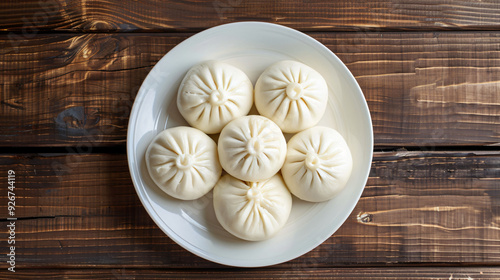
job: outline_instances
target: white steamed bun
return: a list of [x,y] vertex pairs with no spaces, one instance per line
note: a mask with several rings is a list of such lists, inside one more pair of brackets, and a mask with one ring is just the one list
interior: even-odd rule
[[221,165],[226,172],[241,180],[254,182],[268,179],[278,172],[282,166],[286,156],[286,141],[283,134],[277,125],[265,117],[254,115],[239,118],[232,121],[224,127],[219,137],[218,144],[218,152]]
[[319,73],[310,67],[299,62],[288,60],[284,60],[271,65],[260,76],[255,86],[255,102],[258,112],[274,121],[285,133],[295,133],[311,127],[317,124],[322,117],[326,109],[328,97],[328,88],[325,80]]
[[201,131],[197,129],[189,127],[175,127],[163,131],[156,136],[149,146],[146,152],[146,161],[148,172],[155,183],[165,192],[173,197],[184,200],[190,200],[199,198],[209,192],[217,182],[221,175],[222,169],[218,161],[217,148],[215,141]]
[[251,241],[257,241],[267,239],[271,237],[283,227],[289,216],[292,205],[292,198],[280,174],[277,174],[269,179],[259,182],[245,182],[237,179],[229,175],[224,175],[215,186],[213,196],[213,200],[216,216],[221,225],[229,232],[239,238]]
[[190,125],[203,131],[208,134],[219,133],[226,124],[237,117],[247,115],[253,103],[253,86],[251,82],[244,72],[233,66],[225,63],[214,61],[209,61],[193,67],[189,70],[182,81],[178,91],[177,104],[179,110],[181,114]]
[[331,128],[318,126],[305,130],[293,136],[288,142],[287,155],[286,159],[281,171],[285,181],[291,193],[303,200],[314,202],[320,202],[332,199],[336,195],[344,188],[350,176],[352,168],[352,157],[348,146],[343,137],[335,130]]

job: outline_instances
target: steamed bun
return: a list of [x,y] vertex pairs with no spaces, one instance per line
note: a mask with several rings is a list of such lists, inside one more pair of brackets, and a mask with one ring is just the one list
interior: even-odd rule
[[226,124],[237,117],[247,115],[253,103],[253,86],[251,82],[244,72],[233,66],[225,63],[213,61],[209,61],[193,67],[189,70],[182,81],[178,91],[177,102],[178,109],[183,117],[190,125],[203,131],[208,134],[219,133]]
[[319,73],[310,67],[299,62],[288,60],[284,60],[271,65],[260,76],[255,86],[255,104],[257,109],[260,114],[271,119],[286,133],[295,133],[311,127],[317,124],[322,117],[326,109],[328,96],[328,88],[325,80]]
[[224,175],[215,186],[213,194],[213,202],[216,216],[221,225],[229,232],[239,238],[251,241],[257,241],[267,239],[271,237],[283,227],[289,216],[292,205],[292,198],[281,176],[278,173],[269,179],[259,182],[245,182],[237,179],[229,175]]
[[286,141],[283,134],[277,125],[265,117],[254,115],[237,118],[224,127],[219,137],[218,144],[218,152],[221,165],[226,172],[241,180],[248,181],[259,181],[270,178],[279,171],[282,166],[286,156]]
[[281,171],[285,181],[291,193],[303,200],[314,202],[320,202],[328,200],[332,198],[340,192],[345,186],[350,176],[353,164],[351,154],[348,146],[344,139],[336,130],[326,127],[318,126],[305,130],[295,135],[289,140],[286,159]]
[[149,146],[146,152],[146,163],[149,174],[158,187],[171,196],[183,200],[190,200],[199,198],[209,192],[217,182],[221,175],[222,169],[218,161],[217,148],[215,141],[201,131],[197,129],[189,127],[175,127],[163,131],[156,136]]

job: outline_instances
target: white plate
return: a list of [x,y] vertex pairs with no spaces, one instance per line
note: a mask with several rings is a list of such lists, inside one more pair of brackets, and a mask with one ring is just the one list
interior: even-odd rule
[[[373,135],[369,111],[362,92],[354,78],[347,68],[330,50],[314,39],[300,32],[275,24],[252,22],[241,22],[215,27],[199,33],[183,41],[164,56],[151,71],[140,88],[130,115],[127,139],[127,152],[131,176],[140,200],[154,221],[170,238],[189,251],[205,259],[225,265],[245,267],[267,266],[291,260],[315,248],[333,234],[347,218],[355,206],[364,188],[370,170],[373,146]],[[254,83],[266,67],[273,63],[285,59],[291,59],[305,63],[322,74],[329,86],[329,99],[326,113],[320,124],[337,129],[345,138],[352,152],[354,165],[351,177],[344,191],[332,200],[322,203],[309,203],[294,198],[292,212],[286,225],[276,236],[269,240],[258,242],[243,241],[227,233],[216,220],[212,204],[212,192],[195,201],[180,201],[166,195],[153,183],[146,170],[144,156],[147,147],[153,137],[166,128],[187,124],[176,108],[176,95],[178,87],[187,70],[194,65],[207,60],[219,60],[243,69]]]

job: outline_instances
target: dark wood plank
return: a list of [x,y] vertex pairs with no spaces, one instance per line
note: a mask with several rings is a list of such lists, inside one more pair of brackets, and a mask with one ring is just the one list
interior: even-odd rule
[[[419,146],[429,150],[437,146],[500,145],[500,32],[383,33],[379,32],[358,32],[354,33],[311,33],[342,59],[358,80],[370,107],[377,146]],[[129,111],[142,81],[155,63],[174,46],[191,34],[86,34],[82,35],[40,35],[28,40],[11,42],[6,35],[0,36],[0,49],[8,51],[0,59],[0,130],[5,132],[0,136],[0,146],[79,146],[89,147],[119,145],[125,142]]]
[[[274,268],[291,269],[292,273],[330,267],[347,266],[431,264],[460,265],[465,263],[479,265],[500,265],[500,152],[481,152],[477,151],[424,153],[400,151],[375,154],[370,177],[362,197],[352,214],[341,228],[320,246],[301,257]],[[4,182],[9,169],[16,170],[16,218],[17,262],[20,268],[145,268],[219,268],[223,267],[197,257],[174,243],[154,224],[142,206],[131,183],[125,155],[93,154],[25,154],[27,155],[0,155],[0,173]],[[0,205],[7,205],[7,190],[4,186],[0,195]],[[5,228],[7,213],[2,210],[0,226]]]
[[348,30],[352,31],[360,28],[402,30],[410,29],[439,30],[445,29],[458,30],[468,29],[483,30],[491,30],[498,29],[500,21],[500,3],[495,0],[475,0],[471,1],[435,0],[416,1],[412,0],[389,0],[331,1],[323,0],[290,2],[257,0],[250,1],[236,0],[216,0],[170,1],[151,0],[141,1],[129,0],[89,1],[29,0],[27,1],[3,1],[0,5],[0,24],[2,30],[18,32],[22,36],[30,37],[33,33],[57,30],[63,31],[168,31],[177,30],[188,31],[199,30],[221,24],[238,21],[262,21],[276,23],[307,31],[315,30],[332,31]]
[[463,145],[500,145],[500,77],[500,33],[465,33],[455,32],[433,33],[390,33],[367,32],[352,34],[352,37],[341,34],[319,34],[315,37],[339,56],[356,78],[362,89],[368,102],[372,117],[376,146],[418,146],[430,149],[436,146]]
[[482,279],[497,279],[500,274],[500,267],[384,267],[380,268],[305,268],[301,270],[275,269],[227,269],[204,271],[206,270],[188,270],[130,269],[119,268],[113,269],[60,269],[56,270],[44,269],[21,269],[15,273],[16,279],[90,279],[204,279],[330,279],[375,280],[405,280],[452,279],[459,280]]
[[[67,35],[56,36],[44,35],[26,41],[6,55],[0,56],[0,90],[2,98],[0,102],[0,128],[5,132],[0,138],[1,146],[27,146],[82,145],[85,150],[97,146],[125,143],[128,117],[136,94],[143,80],[154,64],[169,50],[184,39],[187,35],[177,36],[115,36],[88,34],[79,36]],[[10,45],[8,38],[4,36],[0,45]]]

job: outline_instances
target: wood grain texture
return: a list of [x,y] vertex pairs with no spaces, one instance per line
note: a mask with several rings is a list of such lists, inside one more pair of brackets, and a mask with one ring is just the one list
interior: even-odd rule
[[[444,32],[404,33],[356,32],[352,33],[314,33],[310,34],[338,55],[358,80],[370,107],[377,146],[414,146],[429,149],[436,146],[500,145],[500,32]],[[0,37],[0,48],[6,52],[0,59],[0,130],[5,131],[0,137],[0,146],[80,146],[88,147],[117,145],[125,143],[128,116],[136,94],[142,82],[154,64],[174,46],[192,34],[86,34],[82,35],[39,35],[30,40],[12,41],[5,35]]]
[[[298,273],[312,273],[316,269],[342,266],[399,265],[458,265],[472,263],[479,265],[500,265],[500,167],[500,152],[439,152],[429,153],[400,151],[375,154],[370,177],[362,197],[350,217],[336,233],[316,249],[294,260],[273,267],[289,271],[291,277]],[[17,261],[20,268],[153,268],[223,268],[223,266],[206,261],[186,251],[167,237],[154,223],[143,208],[131,183],[125,155],[93,154],[30,154],[26,155],[0,155],[0,174],[4,180],[8,169],[16,170],[16,218]],[[0,197],[0,205],[7,205],[6,191]],[[5,213],[1,217],[0,227],[7,223]]]
[[315,30],[330,31],[370,29],[408,30],[406,29],[435,30],[449,29],[454,30],[472,29],[479,30],[497,30],[500,22],[500,3],[495,0],[426,0],[422,1],[408,0],[382,0],[334,1],[320,0],[291,2],[282,0],[276,1],[254,0],[195,0],[173,1],[148,0],[144,1],[126,0],[95,1],[29,0],[27,1],[3,1],[0,5],[0,25],[3,31],[14,31],[23,36],[30,36],[34,33],[49,31],[186,31],[196,31],[221,24],[238,21],[260,21],[276,23],[307,31]]
[[204,271],[200,270],[171,270],[149,269],[128,269],[124,268],[108,269],[60,269],[56,270],[46,269],[29,269],[16,272],[16,279],[94,279],[293,279],[334,279],[357,280],[426,280],[430,279],[441,280],[497,279],[500,274],[500,267],[433,267],[429,268],[419,267],[385,267],[380,268],[317,268],[291,272],[286,269],[270,269],[266,268],[252,269],[228,269]]
[[[2,99],[0,103],[0,126],[5,133],[0,137],[3,146],[26,146],[81,145],[86,150],[96,146],[121,143],[125,143],[128,117],[136,94],[144,78],[155,63],[169,50],[187,36],[116,36],[88,34],[80,36],[65,35],[59,36],[41,36],[27,41],[8,54],[0,57],[0,88]],[[4,36],[5,41],[0,44],[9,44]]]

